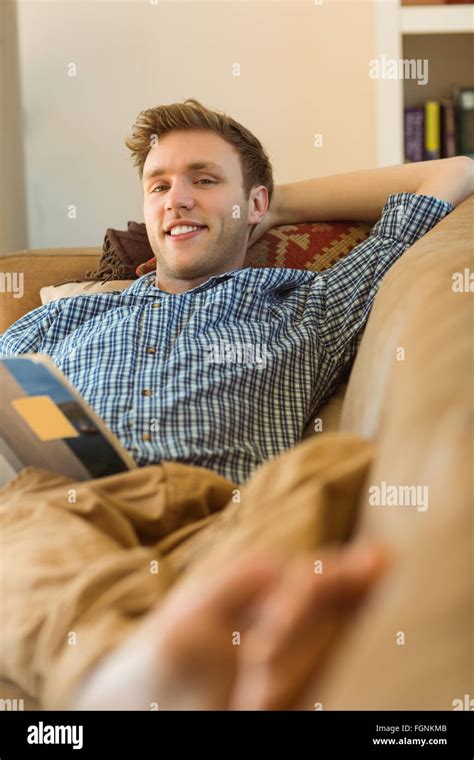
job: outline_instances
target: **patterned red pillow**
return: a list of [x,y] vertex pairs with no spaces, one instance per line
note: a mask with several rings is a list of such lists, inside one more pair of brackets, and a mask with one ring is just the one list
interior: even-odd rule
[[[368,237],[373,225],[366,222],[337,221],[328,223],[302,223],[275,227],[266,232],[248,251],[244,265],[257,268],[264,267],[277,267],[297,269],[306,269],[310,271],[321,271],[330,267],[346,255],[356,246]],[[136,267],[137,277],[155,270],[156,264],[154,257]]]

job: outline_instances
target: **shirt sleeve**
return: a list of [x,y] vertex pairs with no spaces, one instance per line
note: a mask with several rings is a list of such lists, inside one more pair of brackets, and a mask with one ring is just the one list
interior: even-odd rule
[[62,307],[61,300],[64,304],[65,299],[60,299],[41,306],[23,316],[7,329],[4,333],[0,335],[0,357],[15,355],[30,352],[37,352],[45,335],[60,312]]
[[318,338],[334,360],[346,364],[354,358],[377,291],[386,272],[409,247],[430,230],[454,208],[453,204],[431,196],[404,192],[389,195],[380,218],[371,230],[369,237],[353,249],[349,255],[327,270],[317,275],[310,290],[311,310],[315,318]]

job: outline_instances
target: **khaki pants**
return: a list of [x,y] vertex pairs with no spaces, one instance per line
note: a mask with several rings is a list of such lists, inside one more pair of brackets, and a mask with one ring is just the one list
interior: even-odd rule
[[108,652],[124,640],[175,581],[189,572],[202,572],[215,563],[232,561],[244,548],[269,549],[292,555],[349,538],[356,519],[358,496],[373,457],[372,444],[355,436],[328,433],[311,439],[261,466],[245,486],[239,486],[206,469],[169,462],[103,478],[79,483],[45,470],[27,468],[0,490],[1,565],[0,594],[2,633],[0,644],[0,677],[9,679],[50,709],[62,708],[81,678]]

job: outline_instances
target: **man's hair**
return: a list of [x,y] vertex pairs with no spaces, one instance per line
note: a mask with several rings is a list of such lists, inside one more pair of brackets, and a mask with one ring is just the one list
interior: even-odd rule
[[244,126],[223,112],[208,109],[195,99],[187,99],[181,103],[158,106],[140,112],[132,128],[132,133],[125,139],[125,144],[131,150],[134,167],[138,165],[140,180],[142,180],[145,160],[153,144],[153,138],[160,137],[174,130],[193,129],[206,129],[216,133],[236,148],[239,154],[243,178],[243,190],[247,201],[251,190],[255,185],[264,185],[267,189],[270,203],[273,193],[273,175],[271,163],[260,141]]

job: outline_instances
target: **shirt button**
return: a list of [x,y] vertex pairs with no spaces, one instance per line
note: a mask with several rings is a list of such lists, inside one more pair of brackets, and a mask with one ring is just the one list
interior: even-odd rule
[[144,389],[143,391],[142,389],[142,396],[152,396],[153,394],[152,390],[148,389]]
[[159,308],[161,307],[161,303],[159,302],[157,302],[152,304],[152,308]]
[[146,351],[147,354],[154,354],[156,353],[156,349],[153,347],[148,347]]
[[142,436],[141,435],[143,441],[150,441],[151,439],[151,435],[148,433],[143,433]]

